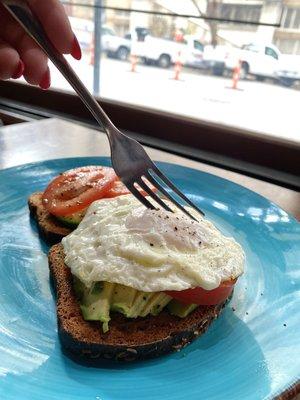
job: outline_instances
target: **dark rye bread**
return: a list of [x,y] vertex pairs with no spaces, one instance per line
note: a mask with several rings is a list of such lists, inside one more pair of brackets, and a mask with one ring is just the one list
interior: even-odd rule
[[57,296],[58,331],[63,348],[66,353],[74,356],[78,359],[109,359],[130,361],[158,356],[169,352],[178,351],[205,332],[214,319],[218,317],[225,303],[215,306],[200,306],[192,313],[183,319],[170,315],[167,311],[163,311],[157,316],[151,316],[143,318],[129,319],[118,313],[112,314],[112,318],[109,324],[110,330],[104,334],[101,329],[100,323],[85,321],[82,316],[72,285],[72,275],[69,268],[65,265],[63,248],[61,244],[56,244],[49,250],[49,263],[50,273]]
[[32,216],[36,219],[38,227],[40,233],[46,241],[50,244],[55,244],[60,242],[63,237],[69,234],[72,230],[64,226],[57,221],[45,208],[42,203],[42,192],[36,192],[31,195],[28,200],[28,204],[31,216]]

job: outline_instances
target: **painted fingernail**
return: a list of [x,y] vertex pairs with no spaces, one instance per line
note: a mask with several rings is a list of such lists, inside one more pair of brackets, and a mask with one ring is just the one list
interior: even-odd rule
[[80,60],[82,56],[81,49],[78,41],[75,35],[74,34],[74,39],[73,41],[71,53],[72,57],[76,59],[76,60]]
[[15,72],[12,76],[13,79],[17,79],[21,77],[23,75],[24,69],[25,68],[24,64],[21,59],[18,64],[17,68]]
[[40,88],[44,89],[45,90],[49,88],[51,83],[50,71],[48,67],[47,70],[43,76],[43,77],[39,84]]

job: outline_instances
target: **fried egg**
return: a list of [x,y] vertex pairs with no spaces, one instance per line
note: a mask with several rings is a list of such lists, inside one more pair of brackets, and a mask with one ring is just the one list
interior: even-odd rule
[[96,281],[104,281],[122,284],[142,291],[151,292],[170,290],[183,290],[200,286],[208,291],[218,287],[222,281],[234,279],[241,275],[244,269],[244,253],[240,245],[232,238],[224,236],[211,222],[197,214],[198,221],[192,220],[178,209],[173,213],[160,209],[155,210],[147,209],[136,200],[134,196],[130,194],[110,199],[102,199],[94,202],[89,208],[84,218],[75,231],[65,237],[62,241],[65,254],[65,262],[73,274],[89,287]]

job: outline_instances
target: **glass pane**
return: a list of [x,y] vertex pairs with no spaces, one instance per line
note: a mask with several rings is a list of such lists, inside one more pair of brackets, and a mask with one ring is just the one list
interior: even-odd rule
[[[283,26],[279,29],[269,26],[227,23],[194,18],[197,13],[216,12],[220,18],[235,19],[241,18],[274,21],[282,11],[281,2],[260,1],[242,2],[231,1],[133,0],[94,0],[103,6],[97,13],[93,1],[83,2],[77,1],[72,4],[69,0],[66,7],[73,28],[82,47],[83,55],[81,62],[68,58],[71,64],[89,89],[101,97],[134,105],[254,131],[260,134],[282,137],[300,142],[298,115],[294,108],[300,101],[300,63],[297,55],[300,51],[299,36]],[[65,90],[71,90],[69,85],[52,65],[52,86]],[[289,26],[294,9],[287,9],[284,26]],[[293,18],[297,25],[300,17],[300,8]],[[182,17],[175,15],[181,13],[190,16]],[[101,48],[96,47],[98,41]]]
[[265,50],[265,54],[272,57],[276,59],[278,59],[278,55],[277,54],[272,48],[268,47],[266,47]]
[[295,29],[299,29],[300,27],[300,8],[296,10],[295,21],[294,19],[294,24],[293,28]]
[[292,16],[294,12],[294,9],[289,9],[291,8],[287,9],[286,15],[284,23],[284,27],[289,28],[291,28],[291,24]]

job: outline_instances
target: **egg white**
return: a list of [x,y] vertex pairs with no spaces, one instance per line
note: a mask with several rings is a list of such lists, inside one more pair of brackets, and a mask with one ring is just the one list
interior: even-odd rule
[[76,276],[88,286],[97,281],[105,281],[119,283],[142,291],[153,292],[168,290],[182,290],[199,286],[205,289],[210,290],[219,286],[221,282],[235,278],[242,274],[244,269],[244,254],[240,245],[232,238],[226,237],[210,222],[203,218],[197,216],[199,222],[194,222],[178,209],[174,214],[161,210],[149,210],[142,206],[131,194],[111,199],[102,199],[93,203],[89,208],[83,220],[76,230],[62,240],[65,254],[65,262],[72,272]]

